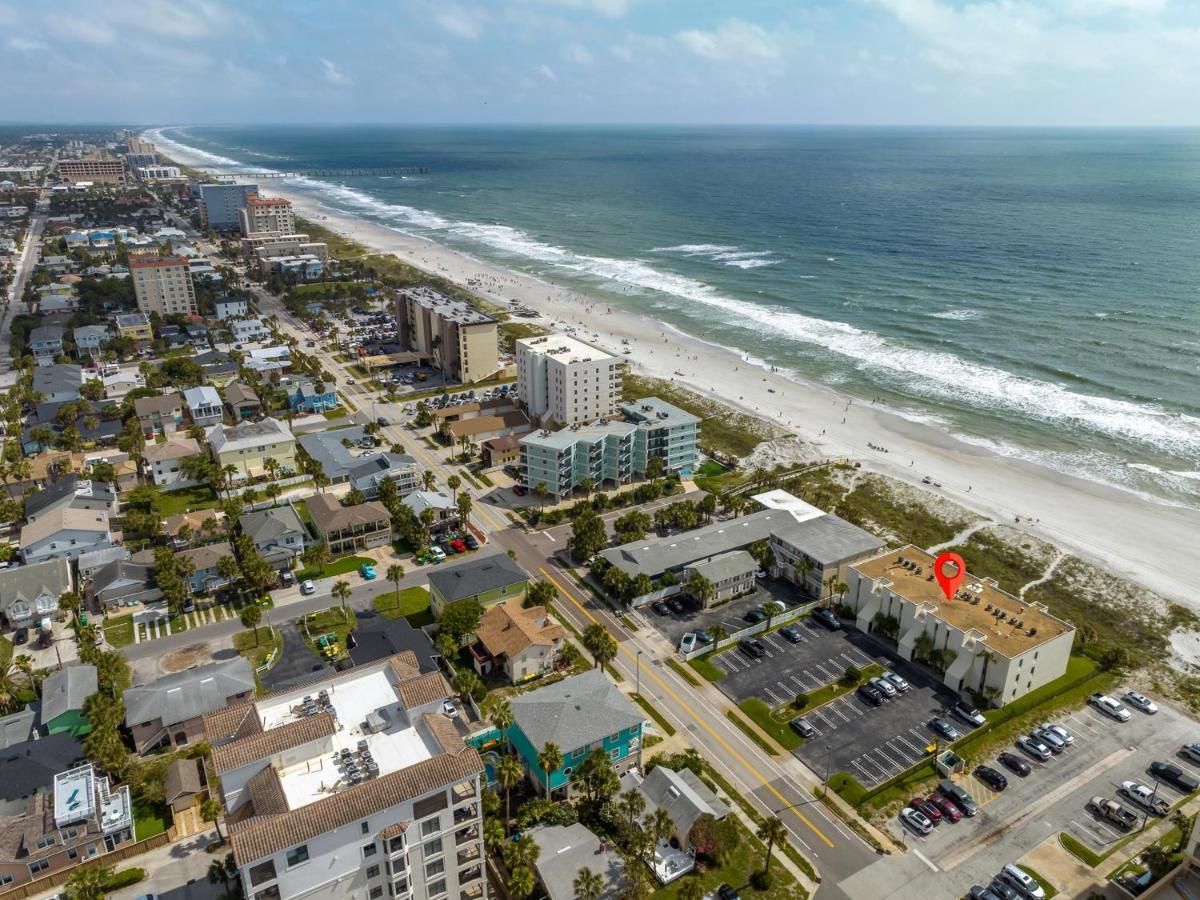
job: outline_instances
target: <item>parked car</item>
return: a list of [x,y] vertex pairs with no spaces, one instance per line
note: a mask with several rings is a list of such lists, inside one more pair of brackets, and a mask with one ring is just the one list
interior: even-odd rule
[[739,646],[742,651],[753,658],[758,659],[762,659],[766,654],[766,648],[762,641],[755,639],[745,639],[740,642]]
[[1014,864],[1006,864],[1000,874],[1001,879],[1008,883],[1029,900],[1044,900],[1045,892],[1041,885],[1033,876]]
[[1005,900],[1002,896],[994,891],[991,887],[986,887],[976,884],[971,887],[968,892],[968,897],[972,900]]
[[306,595],[314,594],[316,589],[313,580],[306,580],[301,583],[300,589],[301,594]]
[[816,733],[814,727],[803,717],[798,717],[793,719],[789,722],[789,726],[801,737],[807,739],[814,737]]
[[382,427],[386,427],[389,423],[386,417],[381,416],[376,418],[376,424]]
[[802,641],[802,637],[798,629],[791,624],[780,629],[778,633],[786,640],[792,643],[797,644]]
[[479,541],[472,535],[467,534],[462,540],[469,550],[475,550],[479,548]]
[[766,620],[767,617],[765,613],[758,609],[751,609],[743,615],[743,620],[750,624],[757,624]]
[[900,693],[904,693],[908,691],[910,687],[909,683],[902,677],[895,673],[889,670],[885,670],[882,677],[888,681]]
[[1119,722],[1129,722],[1130,714],[1123,704],[1112,697],[1099,693],[1094,693],[1089,698],[1088,703],[1101,712]]
[[1049,722],[1045,722],[1039,726],[1039,730],[1052,733],[1058,737],[1065,745],[1069,746],[1074,743],[1074,738],[1070,731],[1058,724]]
[[438,545],[447,556],[455,555],[457,551],[455,549],[449,541],[443,541]]
[[1135,826],[1138,821],[1138,817],[1133,811],[1126,808],[1115,800],[1099,796],[1093,796],[1086,805],[1087,809],[1096,816],[1109,822],[1126,831]]
[[933,823],[921,812],[910,807],[904,807],[900,813],[900,819],[905,825],[918,834],[922,836],[928,835],[931,831],[933,827]]
[[868,680],[868,683],[875,687],[887,700],[897,696],[897,689],[882,677],[873,677]]
[[960,732],[947,720],[938,716],[934,716],[927,724],[928,728],[946,740],[951,741],[958,740],[961,736]]
[[372,580],[376,578],[376,573],[375,566],[372,564],[365,563],[359,566],[359,574],[366,580]]
[[458,712],[452,700],[447,699],[443,701],[442,708],[443,714],[449,718],[454,719],[458,717]]
[[1182,745],[1179,754],[1192,762],[1200,764],[1200,742],[1193,742]]
[[21,626],[14,631],[13,644],[18,645],[25,644],[28,640],[28,628],[25,626]]
[[934,792],[929,795],[928,800],[936,806],[942,814],[943,818],[951,823],[958,823],[962,818],[962,813],[957,806],[950,798],[935,790]]
[[936,804],[925,798],[917,797],[909,801],[909,806],[923,813],[935,826],[939,825],[942,819],[942,815],[941,811]]
[[975,777],[994,790],[999,791],[1003,791],[1007,786],[1007,780],[1005,776],[997,770],[985,765],[980,765],[975,768],[974,773]]
[[518,484],[512,488],[513,492],[516,496],[523,496],[527,493],[527,489],[523,486]]
[[682,614],[686,612],[686,609],[683,603],[677,597],[672,597],[667,602],[669,609],[676,614]]
[[196,606],[194,597],[189,596],[184,599],[182,606],[182,612],[187,613],[195,611]]
[[951,710],[953,714],[966,723],[974,727],[979,727],[985,724],[986,720],[979,710],[971,704],[965,701],[960,699]]
[[1127,691],[1122,699],[1128,704],[1148,714],[1152,715],[1157,713],[1158,709],[1157,705],[1142,693],[1135,691]]
[[1024,896],[998,875],[992,881],[989,886],[989,890],[1002,900],[1020,900]]
[[456,552],[461,554],[467,552],[468,548],[466,544],[461,540],[451,540],[451,545]]
[[656,601],[651,604],[651,608],[658,616],[666,616],[670,614],[670,610],[666,603],[662,601]]
[[1017,739],[1016,744],[1029,755],[1038,760],[1043,762],[1049,760],[1053,755],[1051,750],[1043,743],[1032,735],[1023,735]]
[[740,900],[740,896],[734,888],[725,882],[718,889],[717,894],[718,900]]
[[429,554],[435,562],[442,562],[447,558],[445,553],[442,548],[436,545],[432,545],[429,550]]
[[949,798],[966,817],[974,817],[979,812],[979,807],[975,800],[958,784],[947,779],[940,779],[938,785],[938,791],[944,796]]
[[1006,751],[998,754],[997,758],[999,762],[1011,771],[1022,777],[1028,776],[1032,770],[1028,762],[1015,754]]
[[1200,782],[1193,776],[1176,765],[1159,761],[1151,762],[1149,770],[1156,778],[1169,784],[1185,793],[1190,793],[1200,789]]
[[815,609],[811,617],[830,630],[835,631],[840,629],[840,622],[836,615],[832,610],[823,607]]
[[699,629],[694,632],[698,643],[707,645],[713,642],[713,638],[709,631],[705,629]]
[[873,706],[877,707],[881,705],[885,702],[885,697],[877,688],[870,684],[866,683],[859,686],[856,693],[863,700]]
[[1167,816],[1170,811],[1170,804],[1166,801],[1157,797],[1157,792],[1149,786],[1136,781],[1124,781],[1118,789],[1118,794],[1124,797],[1145,810],[1159,816]]
[[1038,728],[1032,732],[1033,736],[1039,740],[1051,750],[1056,755],[1063,752],[1067,746],[1058,735],[1053,732]]

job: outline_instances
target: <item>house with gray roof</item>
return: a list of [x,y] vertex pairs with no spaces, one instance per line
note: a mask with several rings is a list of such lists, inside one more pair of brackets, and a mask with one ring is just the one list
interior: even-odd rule
[[110,329],[104,325],[86,325],[73,328],[72,336],[77,348],[81,352],[95,353],[112,337]]
[[730,809],[691,769],[683,768],[676,771],[659,764],[643,777],[635,770],[628,771],[621,779],[621,792],[635,790],[642,794],[646,806],[639,821],[646,824],[657,809],[664,809],[674,825],[674,832],[656,846],[652,867],[659,882],[666,884],[681,877],[693,868],[696,849],[690,846],[688,836],[692,827],[701,816],[708,815],[719,821],[729,815]]
[[[540,792],[570,792],[574,775],[589,754],[599,751],[610,759],[615,772],[620,776],[632,768],[640,768],[644,716],[609,679],[601,669],[593,669],[510,699],[515,724],[506,733],[522,758]],[[541,771],[536,755],[549,743],[555,744],[563,755],[563,764],[556,770],[547,774]]]
[[475,557],[458,564],[439,568],[429,574],[429,581],[432,609],[438,615],[447,604],[469,599],[475,600],[485,607],[501,602],[523,600],[528,586],[528,574],[505,554],[500,553],[491,556]]
[[27,799],[37,792],[50,790],[56,775],[71,768],[85,758],[80,740],[67,732],[10,745],[0,752],[0,769],[3,773],[0,783],[0,807],[4,807],[15,801]]
[[183,390],[183,398],[193,423],[202,426],[206,426],[221,423],[223,416],[223,408],[220,396],[214,387],[207,385],[201,385]]
[[11,628],[30,626],[36,621],[56,614],[59,608],[59,598],[64,593],[74,590],[74,583],[69,562],[61,557],[34,564],[0,570],[0,611]]
[[95,480],[81,479],[74,473],[47,485],[40,491],[25,496],[24,512],[27,522],[35,522],[42,516],[64,507],[82,510],[98,510],[113,516],[117,510],[117,493],[111,483]]
[[[14,745],[23,743],[32,739],[37,720],[37,710],[32,707],[27,707],[19,712],[0,718],[0,752]],[[0,759],[4,755],[0,753]]]
[[416,490],[402,498],[402,502],[419,518],[425,510],[433,510],[433,516],[430,526],[430,532],[440,532],[458,523],[459,516],[455,502],[449,494],[443,491],[434,491]]
[[543,825],[530,830],[529,835],[540,850],[535,866],[537,876],[549,900],[576,900],[574,883],[579,872],[586,868],[600,876],[602,886],[596,900],[615,900],[624,885],[624,862],[615,847],[601,840],[583,824],[577,822],[569,826]]
[[37,366],[49,366],[54,364],[56,358],[64,353],[63,343],[64,329],[57,325],[45,325],[31,329],[29,333],[29,346]]
[[43,681],[42,690],[41,727],[49,735],[66,732],[76,737],[82,737],[91,731],[91,726],[83,712],[84,701],[98,690],[98,675],[95,665],[79,663],[67,665],[51,674]]
[[218,564],[223,557],[233,558],[232,547],[228,541],[204,545],[177,553],[178,558],[189,560],[194,569],[193,574],[186,579],[189,589],[193,593],[206,593],[231,583],[231,579],[220,572]]
[[268,563],[280,570],[290,569],[293,562],[305,550],[308,534],[302,521],[291,505],[271,507],[242,514],[238,521],[240,528],[253,542],[256,548]]
[[123,695],[126,710],[125,723],[132,733],[137,751],[141,753],[164,744],[177,749],[204,738],[203,715],[251,699],[255,690],[254,674],[246,660],[239,656],[230,659],[173,673],[148,684],[128,688]]
[[329,431],[317,432],[298,437],[299,444],[314,461],[320,464],[323,473],[333,485],[350,482],[370,500],[378,496],[378,483],[386,477],[396,483],[398,496],[404,497],[416,490],[420,481],[421,469],[412,456],[375,450],[376,440],[367,434],[363,425]]
[[161,601],[164,596],[154,581],[154,565],[149,562],[140,562],[128,559],[118,559],[109,562],[99,568],[94,575],[86,593],[95,607],[105,611],[114,611],[124,606],[147,605]]
[[43,402],[65,402],[79,399],[83,380],[81,366],[66,364],[53,364],[36,368],[33,380],[33,390],[42,395]]

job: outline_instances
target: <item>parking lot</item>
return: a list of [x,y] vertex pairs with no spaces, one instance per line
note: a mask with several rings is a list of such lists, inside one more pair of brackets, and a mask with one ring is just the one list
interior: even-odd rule
[[750,625],[744,618],[745,614],[765,603],[779,601],[789,608],[809,600],[801,597],[793,585],[777,579],[758,579],[758,589],[752,594],[727,602],[708,610],[698,610],[690,597],[680,596],[686,612],[660,616],[648,607],[643,610],[643,614],[676,648],[686,633],[719,625],[731,634]]

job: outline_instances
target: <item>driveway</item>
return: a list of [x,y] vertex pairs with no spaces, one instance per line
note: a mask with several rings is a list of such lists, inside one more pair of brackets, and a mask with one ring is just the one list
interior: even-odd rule
[[312,678],[323,670],[332,670],[306,643],[294,621],[290,620],[276,626],[282,638],[282,646],[279,660],[274,667],[262,676],[263,685],[269,690],[278,690],[294,683]]

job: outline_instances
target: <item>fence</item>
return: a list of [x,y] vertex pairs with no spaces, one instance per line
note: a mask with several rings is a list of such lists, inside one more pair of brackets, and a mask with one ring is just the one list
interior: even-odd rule
[[679,649],[679,654],[684,660],[688,660],[729,647],[746,638],[766,631],[780,625],[796,620],[821,604],[821,600],[816,600],[793,608],[773,617],[758,623],[750,625],[731,634],[719,641],[711,645],[697,645],[692,651],[686,652]]
[[0,900],[21,900],[40,894],[65,883],[78,867],[93,863],[111,865],[165,845],[175,840],[176,836],[174,825],[165,831],[138,842],[126,845],[108,853],[86,860],[81,860],[74,865],[58,869],[42,878],[27,882],[0,893]]
[[[278,478],[268,483],[279,485],[281,489],[310,480],[312,476],[305,474],[282,478]],[[258,484],[248,484],[230,488],[227,492],[239,496],[248,490],[261,491],[267,483]],[[268,500],[258,502],[247,508],[252,510],[277,505],[278,501]]]

